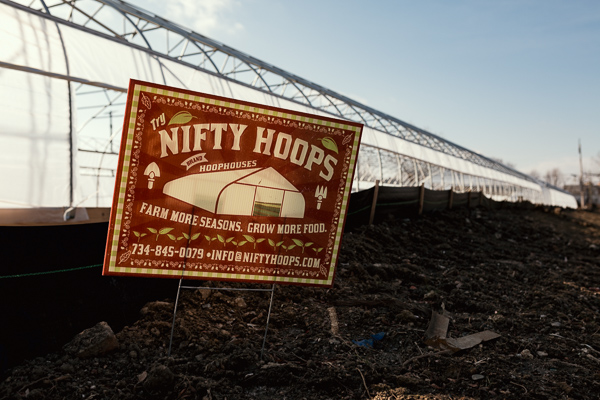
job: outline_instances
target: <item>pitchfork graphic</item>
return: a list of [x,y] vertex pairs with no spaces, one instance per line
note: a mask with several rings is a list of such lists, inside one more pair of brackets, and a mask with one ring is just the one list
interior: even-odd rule
[[315,197],[317,198],[317,209],[320,209],[322,201],[327,197],[327,187],[317,186],[315,193]]

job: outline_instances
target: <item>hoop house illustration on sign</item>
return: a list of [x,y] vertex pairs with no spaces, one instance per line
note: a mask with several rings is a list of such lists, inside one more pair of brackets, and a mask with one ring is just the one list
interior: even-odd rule
[[201,208],[207,211],[219,214],[300,218],[304,217],[305,205],[304,197],[295,187],[280,174],[271,167],[267,168],[256,168],[190,175],[167,183],[164,188],[164,193],[168,195]]
[[294,284],[330,287],[333,281],[363,125],[333,119],[132,80],[130,84],[103,274]]

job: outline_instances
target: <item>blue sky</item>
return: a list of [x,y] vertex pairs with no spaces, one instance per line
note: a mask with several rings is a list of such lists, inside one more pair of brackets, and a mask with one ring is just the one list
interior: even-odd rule
[[579,173],[577,142],[581,138],[585,169],[600,174],[600,0],[404,1],[313,0],[293,1],[256,0],[134,0],[130,2],[255,57],[415,125],[486,156],[501,159],[527,174],[534,170],[542,174],[557,167],[566,175]]

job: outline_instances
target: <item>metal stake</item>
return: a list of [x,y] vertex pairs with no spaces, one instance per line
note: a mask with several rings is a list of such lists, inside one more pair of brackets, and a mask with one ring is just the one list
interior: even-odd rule
[[174,334],[175,322],[179,297],[181,288],[181,286],[183,279],[183,274],[179,282],[174,308],[172,326],[169,345],[168,350],[168,357],[172,356],[171,355],[171,351]]
[[[174,307],[173,316],[172,326],[169,345],[168,350],[168,357],[172,356],[171,355],[172,344],[174,335],[175,322],[179,298],[183,280],[185,275],[185,271],[187,263],[187,256],[186,256],[183,261],[182,271],[180,280],[178,286],[176,298]],[[188,231],[189,238],[191,236],[192,225],[190,223]],[[189,246],[190,240],[188,239],[186,246],[186,251]],[[192,210],[192,214],[195,213],[196,206]],[[187,250],[185,254],[187,255]]]
[[273,301],[275,287],[274,283],[271,290],[271,295],[269,307],[266,324],[265,332],[264,336],[261,351],[260,358],[261,362],[263,359],[263,355],[266,342],[267,334],[269,325],[270,317]]

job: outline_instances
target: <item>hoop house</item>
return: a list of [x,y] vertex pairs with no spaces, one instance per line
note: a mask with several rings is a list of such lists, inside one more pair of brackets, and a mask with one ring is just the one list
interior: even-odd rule
[[12,1],[0,0],[0,105],[4,111],[0,124],[0,159],[1,167],[0,224],[51,223],[89,220],[94,209],[111,206],[126,88],[131,78],[309,113],[361,122],[365,125],[353,191],[372,187],[376,180],[391,186],[424,186],[431,189],[479,190],[495,200],[528,200],[534,203],[574,208],[578,205],[572,195],[442,138],[231,48],[174,23],[118,0],[78,0],[66,2],[57,0]]

